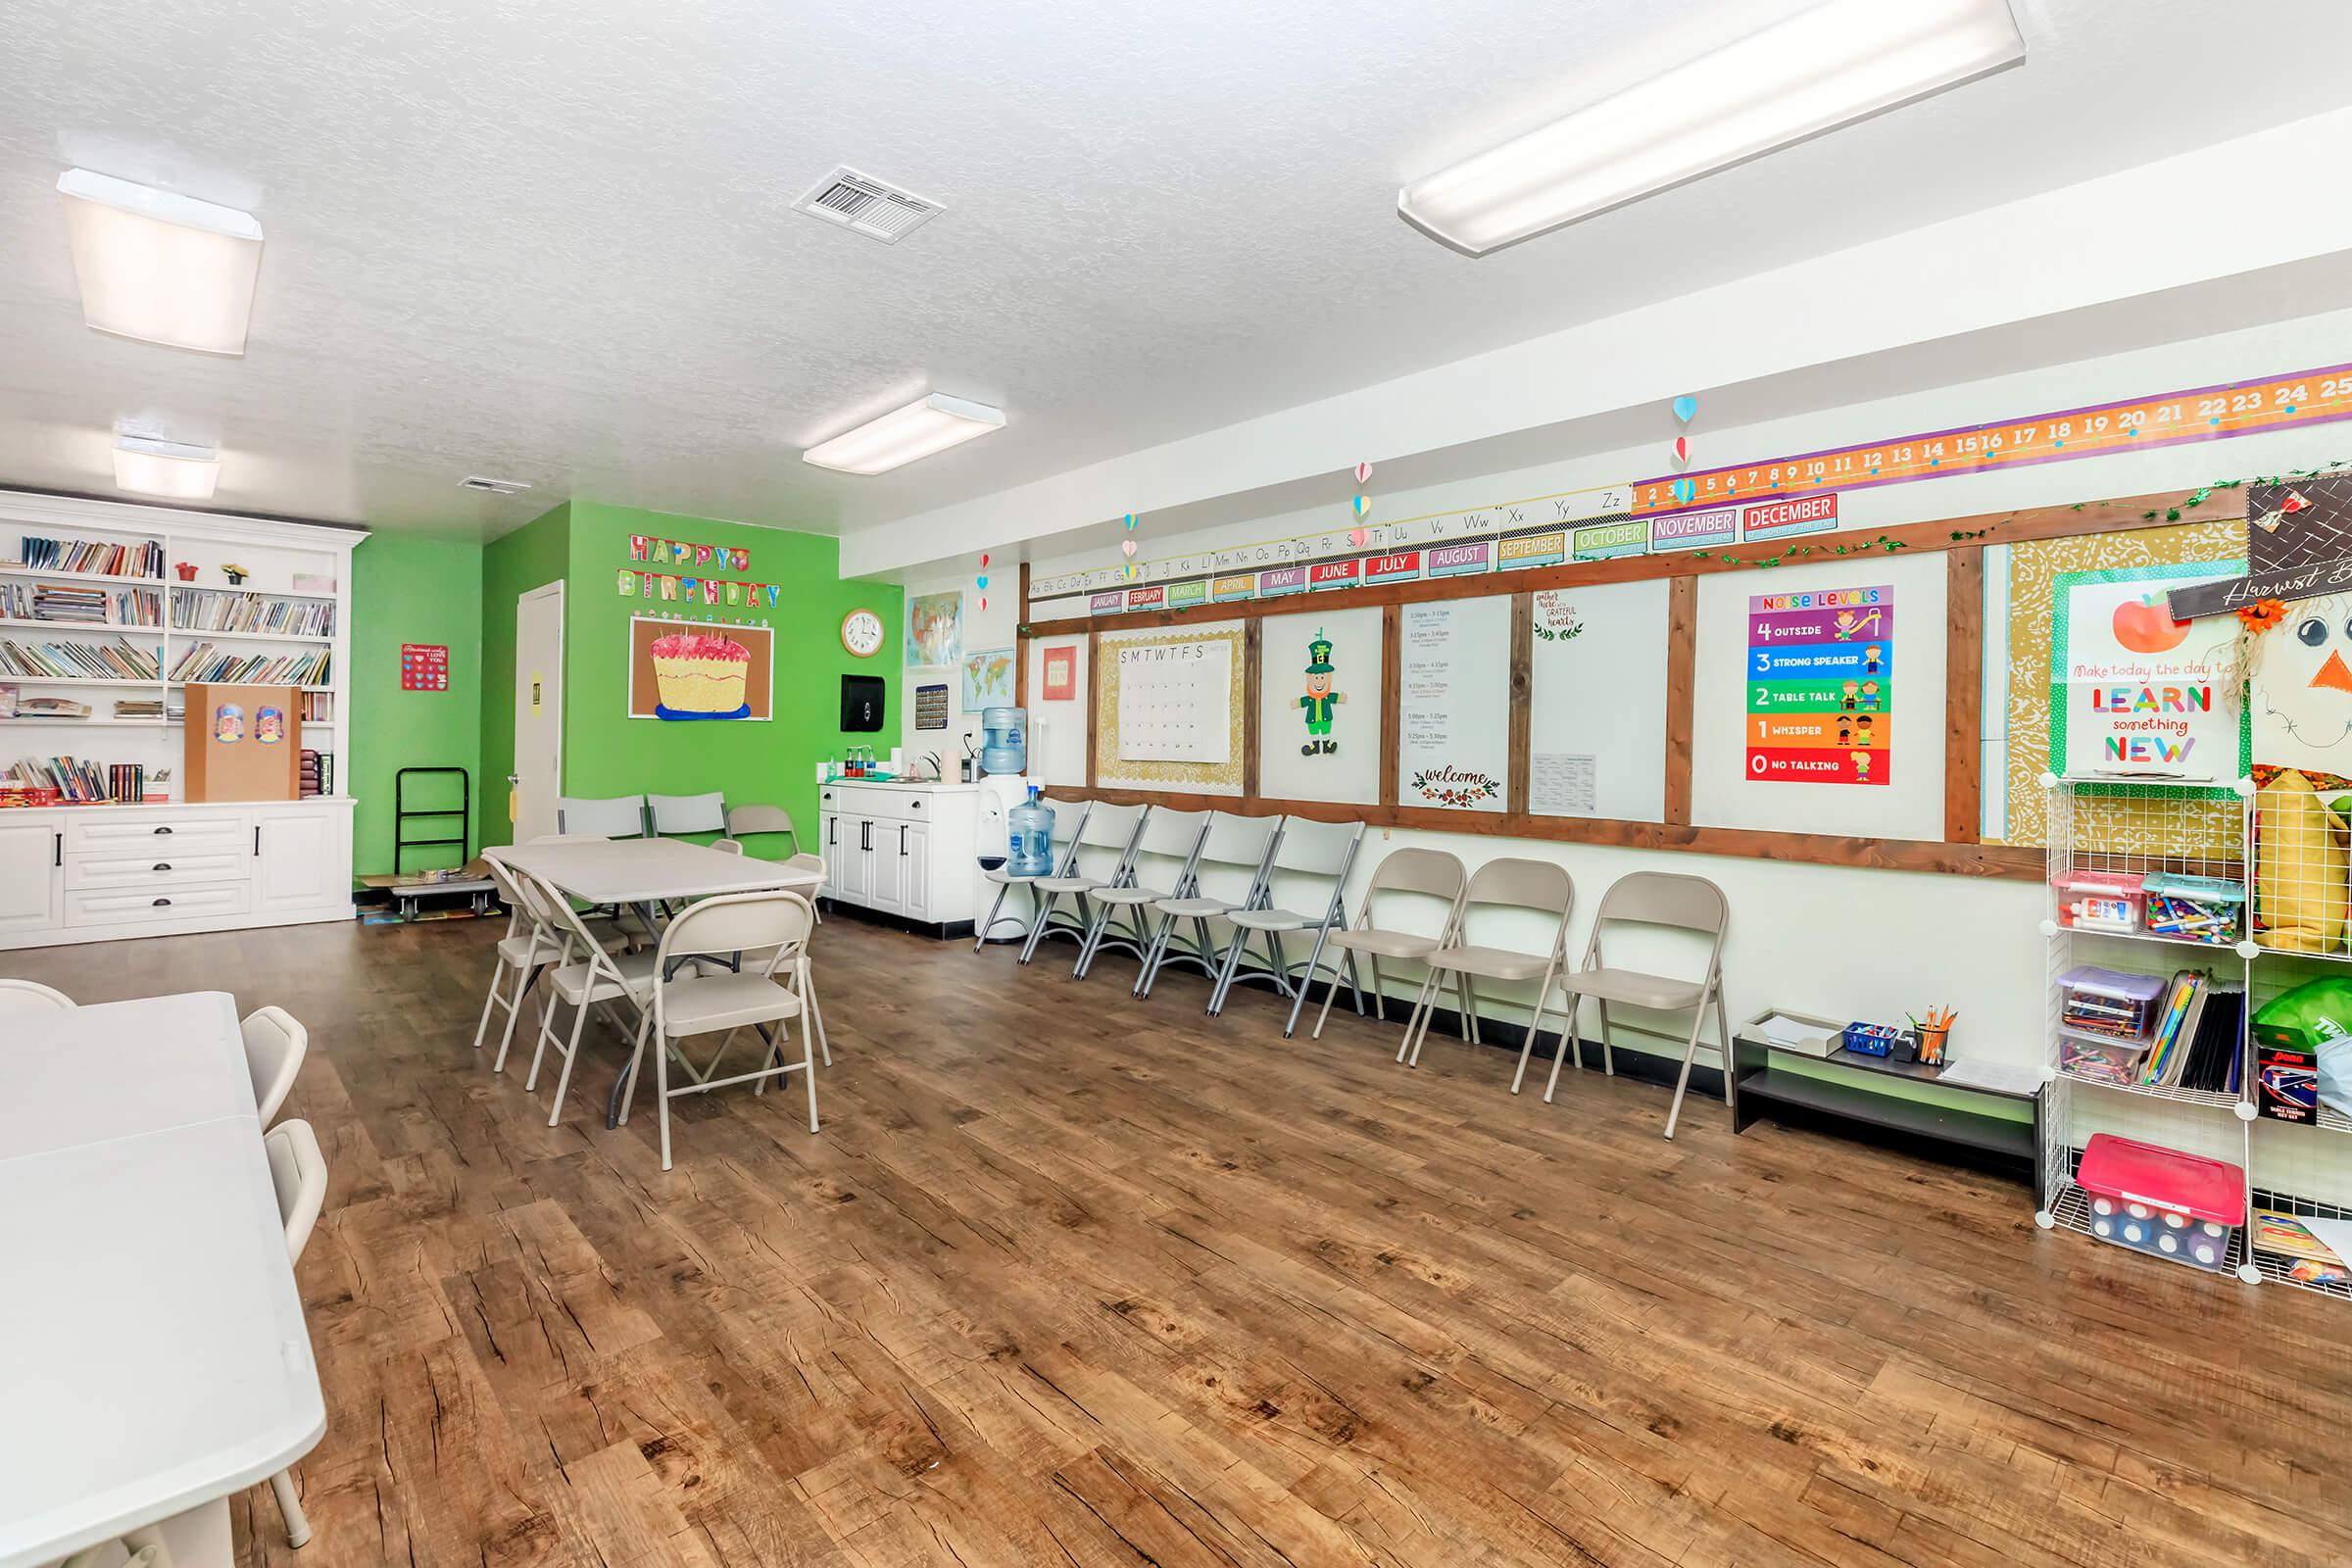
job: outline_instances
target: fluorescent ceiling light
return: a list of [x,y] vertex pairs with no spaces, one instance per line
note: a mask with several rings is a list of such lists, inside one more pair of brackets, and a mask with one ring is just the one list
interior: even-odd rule
[[207,353],[243,355],[264,234],[250,214],[77,169],[66,172],[58,181],[87,325],[100,331]]
[[1400,189],[1398,214],[1434,239],[1478,256],[2019,62],[2027,51],[2006,0],[1828,0],[1800,14]]
[[119,433],[114,454],[117,487],[129,491],[180,500],[210,500],[216,491],[219,474],[218,454],[214,448],[172,442],[148,436]]
[[804,451],[806,463],[854,474],[876,474],[932,455],[999,428],[1005,422],[1003,411],[981,404],[935,393]]

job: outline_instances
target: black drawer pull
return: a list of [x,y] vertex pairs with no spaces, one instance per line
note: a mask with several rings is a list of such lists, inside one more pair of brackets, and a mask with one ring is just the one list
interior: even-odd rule
[[171,862],[156,862],[151,868],[156,871],[169,871],[172,869]]
[[170,825],[164,825],[153,828],[153,833],[157,835],[170,835],[174,831]]
[[152,906],[160,907],[171,906],[172,901],[167,897],[159,897],[153,901]]

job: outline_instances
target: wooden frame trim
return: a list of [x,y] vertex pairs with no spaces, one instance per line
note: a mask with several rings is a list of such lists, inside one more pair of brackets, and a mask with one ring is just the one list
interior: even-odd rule
[[[1981,843],[1984,548],[1987,545],[2082,536],[2243,516],[2242,493],[2183,491],[1918,522],[1867,536],[1851,531],[1716,552],[1677,553],[1322,592],[1314,602],[1332,610],[1377,606],[1383,610],[1380,804],[1373,806],[1265,799],[1256,795],[1261,617],[1298,612],[1292,597],[1028,623],[1028,566],[1022,564],[1022,620],[1015,638],[1024,671],[1030,638],[1085,634],[1089,650],[1086,796],[1106,802],[1288,814],[1321,820],[1360,820],[1371,826],[2016,880],[2039,880],[2045,869],[2043,849]],[[1878,552],[1950,552],[1946,585],[1945,795],[1942,841],[1877,839],[1690,824],[1698,577],[1801,560],[1813,564],[1850,560],[1860,571]],[[1532,599],[1544,589],[1670,578],[1664,822],[1656,823],[1533,814],[1528,808],[1531,789]],[[1245,792],[1239,796],[1098,788],[1094,739],[1102,630],[1245,620]],[[1509,810],[1495,814],[1401,806],[1396,777],[1400,749],[1401,608],[1404,604],[1507,596],[1511,599]]]

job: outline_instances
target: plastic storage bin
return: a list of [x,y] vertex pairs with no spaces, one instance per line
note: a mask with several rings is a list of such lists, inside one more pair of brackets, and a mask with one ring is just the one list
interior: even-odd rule
[[2113,971],[2085,965],[2065,972],[2057,981],[2061,994],[2061,1024],[2070,1032],[2145,1047],[2148,1042],[2156,1007],[2170,986],[2167,980],[2149,975]]
[[2143,881],[2141,875],[2102,871],[2077,871],[2052,880],[2056,895],[2057,923],[2063,927],[2089,932],[2135,933],[2141,929]]
[[2242,931],[2245,891],[2241,885],[2216,878],[2171,873],[2152,873],[2145,877],[2143,887],[2145,929],[2152,934],[2221,946],[2234,943]]
[[2109,1085],[2135,1086],[2140,1083],[2146,1043],[2098,1040],[2085,1036],[2060,1033],[2061,1070],[2070,1076]]
[[2231,1239],[2246,1219],[2244,1175],[2237,1165],[2099,1132],[2087,1141],[2076,1178],[2087,1197],[2092,1235],[2116,1245],[2217,1273],[2227,1268]]

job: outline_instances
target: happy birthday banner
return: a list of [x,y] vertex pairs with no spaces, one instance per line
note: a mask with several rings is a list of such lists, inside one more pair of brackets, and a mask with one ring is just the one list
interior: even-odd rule
[[631,561],[640,563],[664,564],[702,568],[715,564],[722,570],[749,571],[750,552],[745,548],[693,543],[644,535],[630,535]]
[[[1778,539],[1838,527],[1838,492],[2330,422],[2352,417],[2352,364],[2263,379],[2227,383],[1618,485],[1600,486],[1390,522],[1334,529],[1143,563],[1136,577],[1157,586],[1140,590],[1124,565],[1041,577],[1031,585],[1032,602],[1087,594],[1089,613],[1259,598],[1313,588],[1500,570]],[[1360,564],[1352,573],[1314,580],[1306,565],[1343,558]],[[1674,494],[1676,480],[1690,481],[1687,501]]]
[[669,603],[702,604],[706,606],[758,609],[776,607],[782,590],[779,584],[637,571],[633,568],[620,568],[617,573],[618,596]]

